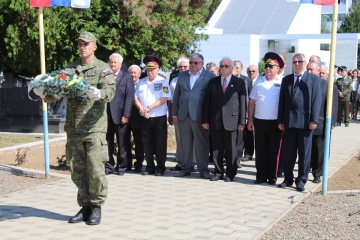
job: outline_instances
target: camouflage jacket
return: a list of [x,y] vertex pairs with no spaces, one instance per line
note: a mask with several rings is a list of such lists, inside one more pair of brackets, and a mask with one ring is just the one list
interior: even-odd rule
[[340,101],[350,101],[350,98],[352,90],[352,81],[351,77],[347,76],[345,78],[341,77],[336,80],[336,83],[335,83],[338,89],[338,92],[342,92],[344,96],[343,98],[339,98]]
[[[94,58],[93,62],[85,65],[81,65],[80,60],[70,64],[65,69],[66,72],[76,74],[80,77],[83,76],[88,84],[100,89],[100,99],[96,101],[92,100],[85,102],[79,99],[67,98],[67,112],[64,130],[68,133],[107,132],[107,118],[106,103],[111,101],[115,94],[115,80],[112,72],[108,70],[108,65],[104,62],[95,58]],[[47,95],[45,99],[46,102],[56,101],[57,99],[53,96],[49,96]]]

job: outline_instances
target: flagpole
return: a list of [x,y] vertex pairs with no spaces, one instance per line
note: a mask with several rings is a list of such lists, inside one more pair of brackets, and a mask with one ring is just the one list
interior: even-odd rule
[[[47,104],[43,99],[42,101],[43,116],[44,146],[45,167],[45,177],[47,178],[51,177],[49,175],[49,152],[48,131],[48,123],[47,108]],[[39,13],[39,19],[38,17],[39,23],[39,34],[40,54],[40,58],[41,74],[45,74],[46,73],[45,66],[45,55],[44,38],[43,17],[43,7],[39,7],[38,11]]]
[[333,14],[332,25],[331,37],[330,60],[330,69],[328,81],[328,90],[327,99],[326,114],[325,137],[324,152],[323,173],[322,195],[327,195],[328,166],[329,159],[330,137],[331,131],[332,101],[333,98],[334,76],[335,54],[336,48],[337,22],[338,22],[338,0],[334,0]]

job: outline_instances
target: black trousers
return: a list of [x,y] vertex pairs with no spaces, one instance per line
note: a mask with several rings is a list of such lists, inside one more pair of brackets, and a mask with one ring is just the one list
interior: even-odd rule
[[322,176],[323,170],[324,147],[324,145],[325,135],[313,135],[312,143],[311,162],[312,175],[315,177],[319,177]]
[[313,131],[309,129],[297,129],[293,128],[291,129],[287,129],[284,131],[282,147],[283,151],[282,152],[284,160],[284,174],[285,178],[284,181],[289,184],[294,182],[294,177],[293,172],[298,152],[298,176],[295,180],[295,183],[299,185],[299,187],[304,186],[308,178],[308,174],[310,170],[311,159],[311,155],[312,139]]
[[[237,172],[237,164],[235,160],[237,156],[238,149],[236,144],[238,137],[237,131],[226,131],[224,128],[220,130],[210,129],[211,133],[211,138],[213,155],[213,159],[215,167],[215,174],[223,176],[225,173],[228,178],[234,178]],[[225,152],[226,166],[226,172],[224,169],[224,165],[223,158]]]
[[255,138],[255,145],[256,159],[255,163],[257,172],[256,175],[256,179],[261,181],[272,180],[277,180],[276,170],[277,162],[277,157],[279,150],[280,144],[281,132],[278,127],[277,120],[263,120],[254,118]]
[[132,154],[131,149],[132,151],[131,140],[131,134],[132,132],[135,148],[134,146],[136,160],[134,164],[135,169],[140,170],[141,170],[143,166],[144,156],[144,152],[143,141],[141,132],[141,128],[137,126],[136,128],[133,127],[131,122],[129,122],[128,130],[126,135],[127,147],[127,167],[130,168],[132,167]]
[[245,127],[243,135],[244,144],[245,152],[244,150],[244,155],[246,155],[253,156],[254,152],[254,132],[247,129],[247,127]]
[[[141,130],[143,142],[146,161],[147,162],[146,171],[151,172],[155,171],[159,173],[164,173],[166,170],[165,164],[166,160],[167,146],[167,126],[166,115],[164,116],[156,117],[152,117],[148,119],[144,118],[141,119]],[[154,158],[154,154],[156,157],[157,164],[155,167]]]
[[[112,120],[111,116],[109,116],[108,119],[108,128],[106,136],[106,138],[108,142],[108,156],[109,160],[105,163],[105,171],[110,173],[114,171],[115,169],[119,171],[125,171],[127,167],[127,150],[126,152],[127,145],[126,136],[127,128],[128,124],[115,124]],[[117,153],[117,160],[116,165],[114,170],[115,161],[113,156],[114,150],[114,135],[116,136],[116,140],[118,148]]]

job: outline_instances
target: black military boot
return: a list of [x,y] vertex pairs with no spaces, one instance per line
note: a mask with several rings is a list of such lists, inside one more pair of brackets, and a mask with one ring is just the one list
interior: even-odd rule
[[89,206],[83,206],[79,212],[74,216],[70,218],[68,222],[71,223],[78,223],[84,221],[88,221],[90,214],[91,210]]
[[101,207],[99,206],[92,206],[91,209],[90,215],[88,219],[88,221],[86,221],[86,224],[89,225],[96,225],[100,224],[101,220]]

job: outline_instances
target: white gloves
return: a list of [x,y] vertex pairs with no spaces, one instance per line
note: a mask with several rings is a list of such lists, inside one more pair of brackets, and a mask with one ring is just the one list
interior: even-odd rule
[[33,88],[33,92],[41,98],[43,98],[41,99],[45,98],[46,94],[44,94],[44,87],[39,87],[41,88]]
[[90,88],[86,93],[89,99],[92,100],[99,100],[100,98],[100,90],[94,87],[90,87]]

